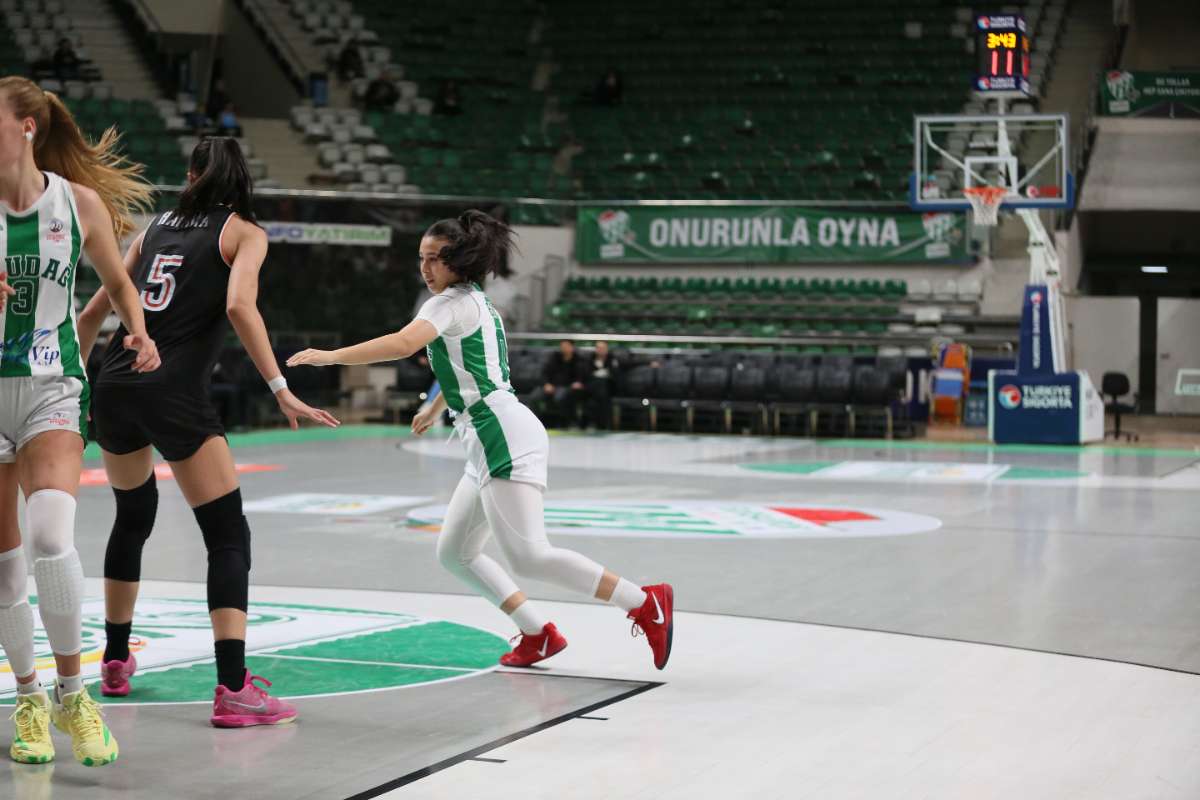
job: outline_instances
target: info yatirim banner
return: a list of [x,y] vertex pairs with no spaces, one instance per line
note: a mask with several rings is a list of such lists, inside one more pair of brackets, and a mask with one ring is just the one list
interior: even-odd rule
[[769,206],[583,206],[578,211],[576,238],[577,261],[584,264],[659,263],[698,264],[728,263],[779,264],[845,262],[921,263],[965,261],[967,257],[966,215],[955,213],[873,212]]

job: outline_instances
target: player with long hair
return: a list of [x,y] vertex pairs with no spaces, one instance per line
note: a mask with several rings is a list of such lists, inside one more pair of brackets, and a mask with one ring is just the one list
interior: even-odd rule
[[[86,250],[125,328],[113,347],[128,355],[124,367],[131,374],[153,374],[161,360],[147,329],[137,292],[122,266],[117,241],[133,227],[132,214],[147,204],[153,189],[140,178],[141,167],[127,163],[117,152],[117,133],[110,128],[95,145],[88,143],[60,98],[22,77],[0,78],[0,249],[0,315],[3,343],[0,352],[0,641],[17,681],[15,732],[9,755],[18,762],[43,763],[55,758],[49,723],[70,734],[75,758],[89,767],[109,764],[118,757],[118,745],[81,680],[80,667],[83,571],[74,543],[74,523],[90,397],[76,323],[73,295],[80,254]],[[27,557],[32,559],[40,614],[55,661],[57,677],[48,696],[35,670],[33,618],[27,595]],[[28,557],[17,521],[18,487],[26,498]]]
[[[269,247],[265,231],[254,222],[251,177],[237,140],[217,137],[201,140],[191,155],[187,185],[174,209],[156,216],[128,249],[124,262],[142,296],[147,328],[162,349],[165,367],[152,375],[131,372],[127,351],[110,342],[95,380],[94,426],[116,502],[116,515],[105,554],[106,646],[102,664],[101,692],[107,696],[128,696],[137,661],[128,644],[140,578],[143,547],[154,526],[158,501],[152,447],[162,453],[193,512],[208,552],[207,597],[213,631],[217,677],[211,723],[222,728],[284,723],[295,719],[295,708],[265,693],[244,665],[251,541],[232,455],[208,389],[230,322],[293,430],[301,417],[335,428],[339,422],[326,412],[308,406],[289,391],[275,359],[265,324],[257,307],[258,277]],[[80,315],[80,339],[87,354],[111,305],[107,290],[101,289]]]
[[477,210],[459,216],[434,223],[420,242],[420,267],[423,280],[434,296],[423,305],[415,320],[398,332],[334,351],[306,350],[291,357],[287,365],[365,364],[407,358],[425,346],[442,391],[414,420],[411,427],[418,436],[430,428],[448,406],[455,414],[455,429],[466,445],[466,470],[451,499],[436,550],[443,566],[509,615],[521,633],[516,648],[501,657],[502,665],[526,667],[565,649],[567,641],[497,562],[482,552],[492,532],[517,575],[547,581],[621,607],[649,641],[656,668],[663,669],[670,655],[673,625],[673,589],[666,583],[641,588],[576,552],[550,545],[544,529],[543,493],[546,486],[549,442],[545,429],[535,415],[518,400],[510,384],[504,325],[478,283],[501,264],[513,241],[510,227]]

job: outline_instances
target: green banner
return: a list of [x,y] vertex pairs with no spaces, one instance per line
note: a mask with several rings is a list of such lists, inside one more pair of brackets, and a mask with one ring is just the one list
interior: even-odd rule
[[579,208],[576,233],[576,252],[579,263],[748,263],[863,262],[918,263],[960,261],[967,259],[965,216],[959,213],[922,214],[905,211],[889,213],[765,206],[682,206],[664,207],[636,206],[596,206]]
[[1105,73],[1101,88],[1101,106],[1104,114],[1118,116],[1186,117],[1194,118],[1200,115],[1200,72],[1135,72],[1115,70]]

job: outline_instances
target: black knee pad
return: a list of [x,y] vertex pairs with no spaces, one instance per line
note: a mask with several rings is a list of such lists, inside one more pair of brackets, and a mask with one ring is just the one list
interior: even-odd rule
[[243,514],[240,488],[222,497],[192,509],[200,527],[208,553],[207,593],[209,610],[231,608],[246,611],[248,603],[248,585],[251,562],[250,553],[250,530]]
[[130,582],[139,582],[143,546],[151,533],[155,521],[158,501],[158,492],[153,471],[147,481],[141,486],[131,490],[114,489],[116,504],[116,516],[105,553],[104,568],[104,578]]

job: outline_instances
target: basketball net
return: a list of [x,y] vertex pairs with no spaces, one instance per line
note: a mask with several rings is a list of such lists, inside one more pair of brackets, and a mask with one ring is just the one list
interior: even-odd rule
[[963,193],[971,205],[975,224],[995,227],[998,223],[998,211],[1003,199],[1007,194],[1006,187],[985,185],[986,186],[970,187],[963,189]]

